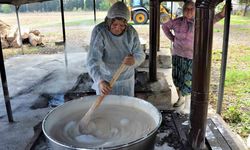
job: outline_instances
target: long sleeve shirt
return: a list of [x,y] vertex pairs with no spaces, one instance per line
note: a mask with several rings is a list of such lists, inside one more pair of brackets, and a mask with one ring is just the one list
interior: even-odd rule
[[[113,35],[108,29],[107,25],[103,22],[98,25],[93,29],[91,39],[90,45],[90,49],[88,53],[87,64],[88,70],[90,75],[94,81],[94,85],[91,87],[97,90],[98,88],[98,84],[100,80],[104,80],[109,82],[114,74],[121,64],[125,57],[132,53],[135,59],[135,64],[126,68],[126,69],[120,76],[116,83],[123,82],[130,81],[134,80],[134,69],[138,66],[143,62],[145,58],[145,54],[141,48],[139,38],[137,33],[135,29],[129,24],[127,28],[122,35],[118,36]],[[129,86],[134,86],[132,83],[126,87],[128,88],[135,89]],[[118,92],[113,94],[119,94]]]
[[[173,20],[171,20],[161,26],[165,34],[173,43],[172,55],[176,55],[182,57],[190,59],[193,59],[193,54],[194,34],[194,19],[188,19],[184,17],[180,17]],[[222,19],[223,17],[219,13],[215,15],[214,19],[214,23],[215,23]],[[174,34],[173,34],[171,30],[173,30]]]

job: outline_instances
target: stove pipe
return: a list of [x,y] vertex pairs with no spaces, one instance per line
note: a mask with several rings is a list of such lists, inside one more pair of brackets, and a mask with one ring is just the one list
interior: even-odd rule
[[211,61],[212,42],[213,36],[213,26],[214,12],[215,6],[223,0],[196,0],[196,5],[195,26],[194,43],[193,66],[192,88],[191,101],[190,123],[189,142],[193,149],[205,149],[205,137],[207,121],[208,100],[209,92],[210,77]]

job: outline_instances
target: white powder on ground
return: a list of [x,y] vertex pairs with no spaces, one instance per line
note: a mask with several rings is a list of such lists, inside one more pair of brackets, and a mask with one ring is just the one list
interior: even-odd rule
[[174,148],[173,147],[169,147],[167,143],[166,143],[161,146],[155,146],[155,149],[153,150],[174,150]]

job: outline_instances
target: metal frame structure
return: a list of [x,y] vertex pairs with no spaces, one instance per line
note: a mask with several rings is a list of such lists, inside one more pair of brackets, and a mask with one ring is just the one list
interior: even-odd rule
[[[200,149],[204,148],[205,144],[205,135],[207,120],[208,99],[210,79],[211,59],[212,44],[213,32],[213,22],[214,12],[215,6],[224,0],[197,0],[196,3],[195,32],[194,47],[193,70],[193,76],[196,80],[192,81],[191,111],[190,118],[190,123],[189,142],[193,149]],[[159,51],[160,25],[160,3],[165,0],[150,0],[150,37],[149,46],[150,50],[149,57],[149,78],[151,82],[157,81],[157,67],[156,63],[157,51]],[[227,0],[226,3],[227,8],[226,13],[224,26],[223,49],[221,68],[221,72],[219,96],[219,103],[216,112],[220,114],[224,90],[224,85],[226,68],[227,54],[229,35],[230,18],[231,4],[231,0]],[[4,96],[9,122],[13,122],[11,107],[5,70],[1,44],[1,39],[0,42],[0,62],[2,85],[4,93]],[[1,0],[0,4],[10,4],[14,5],[18,7],[23,4],[38,2],[49,1],[47,0]],[[62,23],[63,35],[63,42],[66,42],[65,32],[64,15],[63,4],[63,0],[60,0],[61,4]],[[95,0],[93,0],[94,4],[93,8],[94,10],[94,19],[96,22],[96,13]],[[172,0],[177,2],[181,0]]]

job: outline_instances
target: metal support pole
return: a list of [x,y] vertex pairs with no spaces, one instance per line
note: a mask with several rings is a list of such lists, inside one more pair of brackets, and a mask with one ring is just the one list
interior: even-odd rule
[[149,79],[152,83],[153,82],[157,80],[157,65],[156,61],[157,57],[157,51],[159,51],[159,47],[160,25],[160,1],[156,0],[150,0],[150,36],[149,47],[150,51],[149,56]]
[[5,68],[4,63],[3,53],[1,42],[1,36],[0,39],[0,64],[1,78],[3,91],[5,103],[8,119],[9,122],[14,122],[13,119],[11,106],[9,94],[7,81]]
[[231,4],[231,0],[227,0],[226,3],[226,10],[225,15],[224,28],[223,45],[222,59],[221,62],[221,73],[219,87],[218,98],[217,107],[217,111],[215,111],[219,114],[221,114],[222,105],[224,92],[225,77],[226,71],[227,62],[228,44],[229,39],[230,21]]
[[65,26],[64,13],[64,7],[63,0],[60,0],[61,14],[62,24],[63,38],[63,42],[65,45],[66,39]]
[[[173,17],[173,1],[171,1],[171,21]],[[172,42],[172,41],[171,40],[171,42]]]
[[93,4],[94,14],[94,21],[96,24],[96,2],[97,1],[93,0]]
[[67,70],[68,68],[68,64],[67,53],[66,38],[65,26],[64,11],[64,5],[63,0],[60,0],[61,15],[62,23],[63,38],[64,50],[65,54],[64,52],[65,60],[65,64]]
[[[21,37],[21,27],[20,27],[19,13],[18,13],[18,10],[19,10],[20,6],[15,6],[15,10],[16,10],[17,22],[18,23],[18,29],[19,29],[19,39],[21,44],[21,50],[22,50],[22,53],[24,55],[24,51],[23,51],[23,42],[22,42],[22,37]],[[18,40],[18,39],[17,39]],[[17,42],[18,42],[18,41]]]

